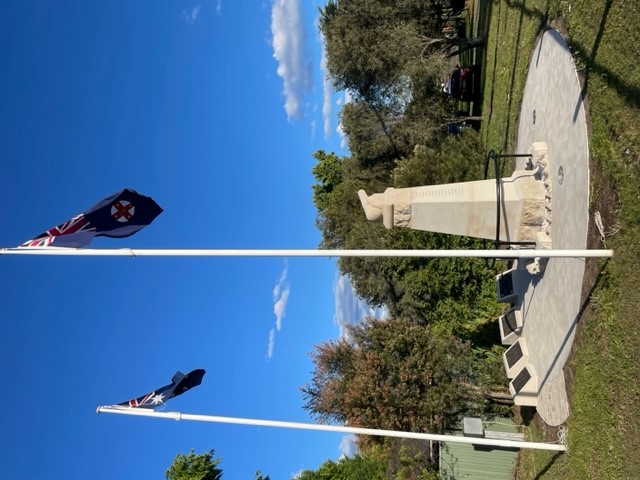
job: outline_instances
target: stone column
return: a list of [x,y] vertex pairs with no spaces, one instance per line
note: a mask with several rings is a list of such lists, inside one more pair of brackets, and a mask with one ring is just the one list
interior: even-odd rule
[[[495,179],[467,182],[396,189],[390,187],[383,192],[368,196],[364,190],[357,192],[368,220],[381,222],[388,228],[399,226],[435,232],[468,236],[493,240],[496,236],[497,206],[497,196]],[[509,177],[500,181],[500,241],[540,241],[540,232],[550,233],[550,188],[548,158],[544,144],[533,144],[533,159],[527,170],[516,171]]]

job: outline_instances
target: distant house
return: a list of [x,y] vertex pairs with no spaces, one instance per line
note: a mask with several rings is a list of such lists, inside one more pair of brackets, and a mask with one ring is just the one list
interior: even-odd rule
[[[443,480],[513,480],[518,451],[514,449],[496,447],[476,446],[469,444],[440,442],[439,467],[440,475]],[[522,439],[522,435],[518,433],[516,426],[509,418],[497,418],[490,421],[483,421],[484,433],[484,438]],[[454,435],[463,435],[462,429],[446,433]]]

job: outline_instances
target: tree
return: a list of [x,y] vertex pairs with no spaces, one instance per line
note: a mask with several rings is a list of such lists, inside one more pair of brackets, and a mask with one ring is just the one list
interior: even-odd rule
[[321,422],[349,423],[354,426],[411,431],[441,431],[459,419],[462,414],[478,409],[483,399],[478,389],[472,387],[475,378],[472,371],[473,355],[469,344],[449,335],[437,335],[431,327],[418,325],[408,320],[398,319],[383,321],[369,318],[361,324],[349,327],[347,339],[327,342],[318,346],[312,356],[314,367],[312,380],[301,389],[307,410]]
[[436,147],[417,145],[410,154],[398,160],[392,173],[393,186],[398,188],[476,180],[483,178],[483,170],[485,157],[484,150],[480,136],[475,130],[471,129],[460,135],[446,135]]
[[386,461],[378,456],[363,454],[358,454],[351,457],[344,457],[337,461],[327,460],[316,470],[306,470],[296,477],[299,480],[384,480],[386,477],[385,473],[386,469]]
[[349,141],[349,148],[353,155],[365,166],[387,162],[392,165],[394,159],[402,155],[404,145],[398,145],[397,140],[394,136],[396,129],[394,128],[399,116],[385,108],[373,108],[369,102],[362,100],[357,100],[344,104],[340,114],[342,128]]
[[312,172],[318,182],[312,186],[313,192],[313,200],[318,212],[324,211],[328,206],[330,195],[334,190],[343,180],[345,166],[345,159],[338,157],[335,153],[331,152],[327,153],[323,150],[318,150],[312,155],[318,163],[313,167]]
[[433,53],[428,48],[430,39],[442,29],[441,7],[435,3],[418,0],[331,0],[321,9],[320,29],[326,40],[327,65],[335,86],[339,90],[349,90],[356,96],[371,103],[387,94],[401,79],[403,75],[413,72]]
[[463,36],[444,36],[443,29],[445,22],[441,2],[418,0],[330,0],[320,11],[320,29],[325,39],[327,64],[330,75],[337,90],[348,90],[355,99],[364,101],[377,110],[397,100],[399,91],[406,90],[407,79],[410,83],[428,78],[428,83],[436,84],[447,63],[447,58],[484,45],[486,40],[482,37],[468,39]]
[[371,100],[395,82],[397,77],[416,49],[409,45],[409,34],[413,29],[409,20],[404,23],[396,22],[393,13],[393,6],[384,2],[359,0],[339,1],[330,0],[321,11],[320,28],[326,40],[327,65],[335,86],[339,90],[348,90],[366,100]]
[[[368,223],[362,213],[357,191],[362,188],[380,187],[383,183],[376,177],[381,168],[363,168],[361,164],[352,158],[346,157],[341,158],[333,153],[327,153],[321,150],[312,155],[318,162],[312,170],[318,182],[312,186],[313,192],[313,200],[318,212],[316,223],[323,235],[322,248],[336,249],[346,248],[350,232],[356,224],[364,225]],[[372,225],[368,228],[375,229],[379,225]]]
[[[338,263],[341,273],[349,276],[357,295],[373,306],[386,306],[392,317],[405,319],[414,323],[425,324],[441,323],[452,326],[447,333],[462,335],[471,340],[478,324],[493,320],[500,313],[495,294],[494,270],[481,259],[431,258],[350,258],[344,257]],[[406,228],[385,229],[382,225],[369,222],[370,225],[353,224],[347,235],[347,248],[386,249],[460,249],[483,248],[482,240],[466,237],[419,231]]]
[[221,460],[220,458],[214,458],[214,450],[197,455],[193,450],[187,455],[179,454],[174,458],[173,462],[165,474],[167,480],[221,480],[223,472],[218,466]]

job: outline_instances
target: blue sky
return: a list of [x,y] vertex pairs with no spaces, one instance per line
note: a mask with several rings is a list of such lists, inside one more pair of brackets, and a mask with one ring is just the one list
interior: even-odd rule
[[[64,0],[56,1],[0,1],[0,158],[2,162],[0,236],[3,246],[14,246],[92,206],[97,201],[127,186],[154,198],[166,211],[151,225],[129,239],[97,238],[92,248],[315,248],[320,240],[311,196],[313,152],[321,148],[344,153],[335,115],[343,98],[332,94],[322,67],[322,45],[316,29],[318,3],[297,1],[151,0],[87,2]],[[177,370],[207,369],[203,385],[169,403],[168,409],[196,413],[310,422],[297,388],[309,380],[312,366],[307,354],[318,343],[340,337],[341,325],[358,319],[367,309],[355,299],[348,281],[337,276],[334,262],[326,259],[216,259],[29,257],[0,257],[1,321],[0,351],[4,387],[0,402],[0,440],[4,478],[161,479],[176,453],[216,449],[227,479],[247,479],[258,469],[278,480],[340,456],[343,435],[138,418],[94,413],[97,405],[120,402],[166,384]]]

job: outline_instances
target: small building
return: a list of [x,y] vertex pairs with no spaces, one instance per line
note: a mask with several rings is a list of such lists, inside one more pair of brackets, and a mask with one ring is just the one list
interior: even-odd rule
[[[444,480],[513,480],[517,460],[518,450],[516,449],[447,442],[440,442],[439,463],[440,477]],[[505,440],[523,440],[523,435],[519,433],[513,421],[507,418],[496,418],[489,421],[465,418],[463,428],[446,433],[453,435],[477,436],[484,438],[497,438]]]

